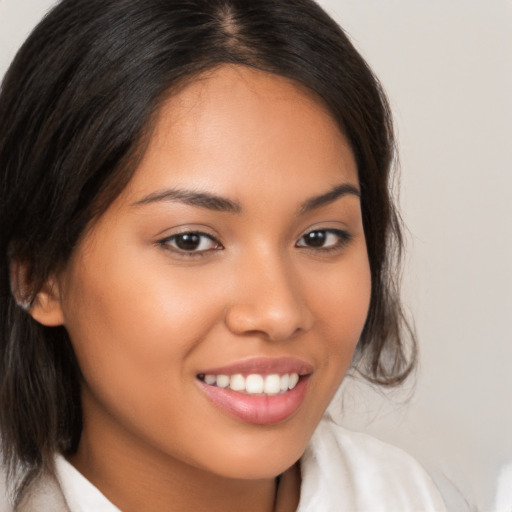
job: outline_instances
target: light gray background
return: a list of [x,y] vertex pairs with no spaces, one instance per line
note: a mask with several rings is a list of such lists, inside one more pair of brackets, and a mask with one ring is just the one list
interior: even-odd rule
[[[346,381],[343,413],[335,403],[332,410],[346,425],[367,431],[410,451],[428,467],[449,498],[454,511],[462,508],[455,486],[472,506],[484,511],[512,511],[512,228],[512,1],[504,0],[324,0],[320,2],[340,22],[380,78],[389,95],[395,115],[401,162],[401,201],[403,216],[409,229],[404,288],[405,300],[416,322],[421,347],[421,365],[413,398],[404,405],[405,392],[385,397],[362,384]],[[53,2],[49,0],[0,0],[0,77],[28,32]]]

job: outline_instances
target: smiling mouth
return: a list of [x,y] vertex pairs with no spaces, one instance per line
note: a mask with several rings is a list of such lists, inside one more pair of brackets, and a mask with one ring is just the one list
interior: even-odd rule
[[314,369],[313,365],[306,361],[293,357],[267,358],[263,357],[247,359],[220,367],[203,369],[196,374],[196,378],[199,388],[214,405],[228,415],[244,422],[259,425],[271,425],[287,420],[295,416],[306,396]]
[[311,373],[299,373],[295,372],[283,373],[258,373],[252,372],[247,374],[237,373],[201,373],[196,376],[201,388],[209,399],[219,408],[229,415],[249,423],[260,425],[266,425],[278,423],[292,417],[296,412],[305,398]]
[[294,389],[303,376],[294,372],[281,374],[276,373],[267,375],[255,373],[244,375],[239,373],[231,375],[221,374],[198,374],[197,378],[209,386],[231,390],[242,394],[253,395],[261,395],[272,396],[285,393]]

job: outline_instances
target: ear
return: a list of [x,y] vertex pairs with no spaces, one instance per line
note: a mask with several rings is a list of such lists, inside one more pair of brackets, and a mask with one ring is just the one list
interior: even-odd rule
[[41,289],[37,294],[31,306],[28,311],[31,316],[38,322],[46,326],[58,326],[64,324],[64,317],[61,302],[58,284],[56,279],[52,277],[46,281]]
[[58,326],[64,324],[64,317],[61,305],[60,295],[58,283],[54,276],[52,276],[46,280],[41,288],[32,299],[30,273],[27,264],[17,261],[13,261],[10,266],[11,289],[18,305],[25,310],[39,323],[46,326]]

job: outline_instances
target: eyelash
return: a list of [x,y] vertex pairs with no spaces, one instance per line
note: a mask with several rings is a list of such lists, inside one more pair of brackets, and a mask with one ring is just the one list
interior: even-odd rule
[[[313,251],[321,251],[323,254],[341,250],[344,247],[353,239],[352,235],[348,232],[340,229],[328,228],[316,228],[305,233],[296,244],[296,247],[303,247],[306,249]],[[337,239],[333,245],[325,247],[323,246],[319,247],[302,245],[298,245],[300,241],[305,239],[307,237],[321,233],[324,235],[326,240],[329,235],[337,237]]]
[[[185,231],[180,233],[174,234],[159,241],[158,244],[165,248],[165,249],[186,257],[202,257],[209,253],[209,252],[223,249],[223,248],[219,241],[210,234],[199,231],[195,231]],[[201,243],[203,243],[205,239],[217,245],[217,247],[200,250],[186,250],[175,245],[176,241],[187,236],[196,236],[200,238],[199,247]]]
[[[212,251],[225,249],[220,242],[210,234],[199,231],[186,231],[180,233],[174,234],[156,242],[161,246],[168,250],[183,256],[191,258],[198,257],[203,257]],[[338,229],[329,228],[325,229],[313,229],[302,235],[294,246],[316,252],[327,253],[341,250],[345,246],[352,240],[352,235],[346,231]],[[200,237],[198,248],[206,239],[216,245],[216,247],[200,250],[188,250],[178,247],[176,244],[179,239],[188,236]],[[330,246],[317,246],[299,245],[306,237],[320,234],[321,232],[325,242],[329,236],[334,236],[338,239]]]

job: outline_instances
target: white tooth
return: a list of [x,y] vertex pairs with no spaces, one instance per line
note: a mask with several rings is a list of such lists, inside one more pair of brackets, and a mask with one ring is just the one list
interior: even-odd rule
[[289,374],[284,374],[286,375],[282,375],[280,379],[280,388],[281,392],[284,392],[288,391],[289,379]]
[[230,383],[230,379],[229,376],[225,375],[217,375],[216,380],[217,387],[226,388],[228,387]]
[[286,372],[283,376],[282,374],[279,380],[279,387],[281,391],[281,393],[284,393],[286,391],[288,391],[288,384],[290,381],[290,377]]
[[231,376],[230,383],[230,388],[235,391],[245,391],[245,378],[240,374],[236,374]]
[[290,390],[294,388],[298,382],[299,378],[298,374],[296,373],[291,373],[289,378],[289,382],[288,387]]
[[269,394],[275,394],[279,393],[280,389],[280,376],[276,374],[271,374],[273,375],[267,375],[264,380],[264,393]]
[[263,392],[264,385],[263,376],[256,374],[252,374],[246,377],[246,392],[250,394],[258,394]]
[[204,378],[204,382],[209,385],[215,385],[216,383],[216,377],[215,375],[207,374]]

